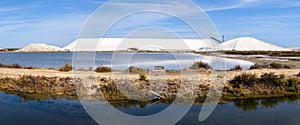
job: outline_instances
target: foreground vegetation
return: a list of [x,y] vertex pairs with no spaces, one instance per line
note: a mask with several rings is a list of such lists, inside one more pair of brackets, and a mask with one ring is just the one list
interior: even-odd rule
[[[114,79],[98,77],[90,78],[96,80],[97,84],[86,85],[86,83],[82,83],[84,80],[77,78],[76,79],[69,77],[62,78],[58,77],[33,76],[29,75],[25,75],[17,77],[0,77],[0,91],[9,93],[26,94],[39,94],[41,95],[48,94],[52,96],[71,96],[75,98],[79,92],[75,90],[91,91],[94,93],[88,96],[97,97],[102,92],[107,100],[111,100],[115,101],[120,100],[129,100],[128,96],[121,93],[116,85],[117,84],[129,89],[130,92],[132,88],[145,89],[152,87],[151,90],[160,90],[156,92],[166,99],[171,100],[177,98],[190,98],[190,95],[182,95],[176,96],[180,88],[184,89],[186,91],[191,91],[195,88],[189,88],[191,84],[190,80],[181,80],[176,78],[172,79],[167,79],[162,85],[160,79],[153,79],[155,80],[148,79],[146,74],[136,74],[138,78],[126,79]],[[272,73],[264,73],[259,76],[249,73],[242,73],[244,74],[237,75],[230,79],[228,79],[223,91],[223,100],[230,100],[238,98],[252,98],[269,97],[291,95],[300,95],[300,73],[289,75],[287,76],[283,74],[279,75]],[[199,86],[196,97],[199,100],[204,100],[207,96],[209,89],[216,90],[221,89],[216,86],[211,86],[209,83],[210,78],[206,80],[200,81],[202,83],[194,83]],[[135,93],[134,96],[141,97],[146,93]],[[230,72],[236,72],[235,70]]]
[[261,69],[265,68],[274,69],[291,69],[291,67],[287,65],[285,65],[278,63],[273,63],[275,62],[271,63],[267,64],[268,63],[264,64],[260,64],[256,63],[254,65],[250,66],[250,69]]
[[275,73],[265,73],[260,76],[256,76],[255,74],[251,74],[243,73],[243,74],[236,76],[226,84],[224,89],[225,95],[230,96],[236,97],[249,96],[274,96],[278,95],[295,94],[300,94],[300,86],[299,81],[300,81],[298,76],[295,76],[287,78],[284,74],[278,75],[273,74]]
[[28,75],[24,75],[17,78],[13,78],[5,77],[0,78],[0,91],[9,93],[30,94],[47,94],[53,96],[65,95],[72,96],[76,96],[76,93],[73,82],[72,83],[73,78],[68,77],[64,78],[56,77],[34,76]]

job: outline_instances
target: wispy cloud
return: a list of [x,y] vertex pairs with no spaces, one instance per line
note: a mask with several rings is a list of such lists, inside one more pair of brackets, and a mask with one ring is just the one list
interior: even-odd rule
[[[214,4],[205,4],[208,6],[203,6],[204,10],[207,12],[217,11],[228,10],[244,8],[252,7],[256,7],[261,5],[265,5],[269,3],[275,3],[283,0],[240,0],[233,2],[230,3],[229,2],[227,1],[222,0],[218,2],[221,3],[225,3],[223,4],[216,5]],[[292,3],[288,2],[284,5],[289,7],[292,5],[290,4]],[[272,6],[267,6],[270,7],[283,7],[278,5],[274,5]],[[291,6],[299,6],[294,4],[294,5]],[[208,2],[206,1],[201,1],[204,2]],[[280,2],[281,4],[283,3],[281,2]],[[230,4],[226,4],[226,3],[227,3]]]
[[[13,46],[22,46],[32,42],[36,43],[41,42],[62,46],[67,44],[76,38],[79,31],[89,14],[101,5],[109,0],[82,0],[74,2],[73,0],[63,0],[41,1],[30,0],[21,2],[12,0],[4,0],[0,2],[0,47]],[[288,40],[292,41],[299,38],[295,34],[299,32],[299,9],[300,5],[299,0],[212,0],[192,0],[200,7],[207,12],[217,26],[218,30],[223,34],[231,38],[241,36],[250,36],[261,37],[271,42],[275,37],[281,40]],[[187,29],[184,23],[173,19],[169,16],[152,13],[143,13],[130,16],[118,23],[110,32],[110,37],[116,37],[121,34],[123,35],[141,27],[154,26],[168,28],[188,37],[192,36],[193,32]],[[113,8],[109,8],[104,17],[98,19],[101,20],[108,20],[113,18],[125,8],[130,8],[154,10],[160,10],[173,11],[182,16],[192,19],[199,16],[189,5],[179,0],[157,0],[152,1],[146,0],[118,0]],[[254,9],[259,9],[261,12],[253,12]],[[149,30],[146,34],[150,34],[154,31]],[[97,30],[103,28],[99,26]],[[201,21],[196,20],[198,24]],[[284,34],[281,37],[280,33]]]
[[17,7],[11,8],[1,8],[0,6],[0,13],[10,12],[13,11],[20,10],[22,8],[15,8]]

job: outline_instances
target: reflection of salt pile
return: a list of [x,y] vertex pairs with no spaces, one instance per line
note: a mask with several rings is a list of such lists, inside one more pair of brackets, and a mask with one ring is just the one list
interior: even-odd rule
[[29,45],[24,47],[19,51],[24,52],[47,52],[58,51],[62,51],[63,49],[58,47],[44,44],[31,44]]
[[265,42],[262,41],[254,38],[248,37],[241,37],[236,39],[230,40],[221,44],[223,49],[224,50],[228,50],[245,51],[290,51],[290,49],[286,49],[269,43]]

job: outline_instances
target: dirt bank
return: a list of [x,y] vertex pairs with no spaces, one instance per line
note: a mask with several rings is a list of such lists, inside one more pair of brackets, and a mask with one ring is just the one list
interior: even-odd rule
[[[177,73],[172,73],[169,75],[164,76],[158,72],[151,75],[147,74],[148,79],[144,80],[139,80],[139,74],[127,74],[121,71],[112,73],[96,73],[92,71],[83,71],[63,72],[47,69],[14,69],[0,68],[0,91],[19,94],[42,94],[49,95],[54,97],[67,96],[75,97],[79,95],[82,98],[89,100],[99,99],[118,100],[125,100],[129,99],[128,97],[136,99],[147,98],[153,98],[156,96],[153,92],[167,99],[182,98],[190,98],[194,96],[199,99],[202,99],[208,96],[209,88],[213,88],[211,91],[221,89],[224,84],[218,84],[223,80],[226,82],[223,93],[223,98],[230,98],[234,97],[237,98],[265,96],[271,96],[291,94],[300,94],[300,89],[299,85],[291,87],[287,86],[279,86],[267,85],[258,83],[252,86],[235,86],[229,83],[234,78],[244,73],[249,74],[256,74],[256,76],[260,76],[265,73],[273,73],[277,75],[285,74],[286,79],[291,78],[299,79],[299,75],[300,69],[266,69],[242,71],[220,71],[216,72],[212,71],[204,71],[200,72],[194,71],[190,71],[183,76]],[[125,88],[130,91],[122,92],[121,93],[119,88]],[[212,92],[212,96],[217,93]],[[102,91],[103,95],[100,94]]]

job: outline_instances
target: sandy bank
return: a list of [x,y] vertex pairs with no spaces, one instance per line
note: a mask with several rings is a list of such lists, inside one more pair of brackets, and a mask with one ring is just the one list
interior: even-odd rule
[[[117,71],[113,73],[96,73],[93,71],[81,71],[61,72],[60,71],[53,69],[20,69],[4,68],[0,68],[0,76],[3,77],[18,77],[21,75],[43,76],[50,77],[73,77],[81,74],[83,75],[87,75],[87,74],[96,76],[97,77],[103,77],[107,78],[112,77],[112,74],[128,75],[131,78],[138,78],[138,73],[132,74],[125,74],[128,72]],[[300,69],[256,69],[258,70],[253,70],[233,71],[214,71],[214,73],[219,73],[226,74],[227,79],[231,79],[235,76],[239,75],[243,73],[248,73],[257,74],[258,76],[264,73],[268,73],[272,72],[278,75],[283,74],[287,76],[292,76],[299,73]],[[212,73],[212,71],[205,72],[201,71],[203,72],[199,72],[199,74],[191,74],[202,78],[209,77]],[[180,77],[181,71],[177,72],[167,73],[168,77],[171,78],[180,78]]]
[[[149,79],[145,80],[139,80],[139,74],[127,74],[121,71],[112,73],[96,73],[92,71],[84,71],[60,72],[53,69],[14,69],[0,68],[0,91],[11,93],[40,94],[48,94],[52,96],[58,96],[63,95],[75,97],[79,95],[85,99],[90,100],[100,99],[117,100],[124,100],[129,99],[126,97],[136,98],[147,97],[151,98],[156,96],[149,92],[150,90],[155,92],[168,99],[174,99],[176,96],[182,98],[189,98],[195,96],[198,98],[203,98],[207,97],[209,89],[211,87],[216,90],[220,89],[223,85],[218,84],[217,80],[225,80],[226,84],[223,93],[223,97],[236,97],[280,95],[289,94],[300,94],[300,86],[298,85],[294,87],[282,86],[269,86],[261,84],[254,85],[253,87],[245,86],[240,86],[236,87],[227,83],[235,77],[244,73],[253,74],[259,76],[265,73],[274,73],[277,75],[284,74],[286,78],[291,78],[291,77],[299,79],[297,75],[300,71],[300,69],[265,69],[241,71],[221,71],[215,72],[213,71],[191,72],[180,77],[180,73],[173,72],[165,77],[160,74],[154,74],[149,78],[150,75],[146,73]],[[118,88],[120,87],[124,88],[133,92],[135,89],[142,90],[137,93],[121,93]],[[183,93],[178,94],[181,90]],[[99,95],[102,91],[103,95]]]

